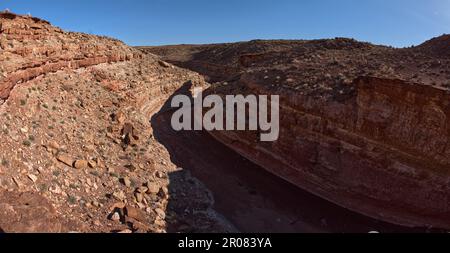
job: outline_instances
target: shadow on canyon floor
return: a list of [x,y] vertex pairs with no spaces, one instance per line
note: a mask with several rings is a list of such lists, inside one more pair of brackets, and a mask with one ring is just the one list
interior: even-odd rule
[[[177,214],[184,211],[179,209],[186,205],[185,201],[197,201],[197,197],[192,195],[191,189],[180,189],[179,180],[186,180],[182,173],[189,173],[203,183],[212,193],[214,201],[213,208],[239,231],[244,232],[357,232],[367,233],[371,231],[390,232],[424,232],[424,229],[412,229],[381,222],[347,210],[331,203],[301,189],[269,173],[259,166],[251,162],[216,140],[205,131],[185,131],[177,132],[171,128],[171,116],[174,111],[170,108],[170,98],[158,114],[154,116],[151,121],[156,139],[165,146],[170,153],[172,161],[183,170],[170,175],[170,191],[175,192],[177,196],[182,192],[184,197],[170,198],[168,210],[176,210]],[[168,232],[178,232],[181,225],[168,222]],[[174,93],[172,97],[178,94],[188,94],[190,86],[186,84],[183,88]],[[208,204],[201,202],[199,206]],[[194,209],[189,213],[195,213]]]

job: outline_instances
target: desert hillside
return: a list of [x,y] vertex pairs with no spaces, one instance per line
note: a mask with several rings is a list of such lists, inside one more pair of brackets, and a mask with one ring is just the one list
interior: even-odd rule
[[[163,63],[155,57],[146,55],[114,39],[64,31],[41,19],[9,13],[0,13],[0,125],[1,129],[0,158],[0,230],[4,232],[125,232],[204,231],[231,231],[230,227],[215,216],[214,211],[209,209],[213,202],[203,185],[171,163],[169,154],[165,148],[154,139],[150,122],[151,116],[158,111],[172,93],[187,84],[202,86],[206,84],[198,74]],[[190,191],[189,201],[185,201],[184,191]],[[196,213],[183,213],[194,208]],[[184,214],[177,220],[176,212]],[[171,200],[169,212],[169,195]]]
[[286,40],[268,41],[259,40],[239,43],[206,45],[187,45],[156,47],[138,47],[141,51],[159,55],[164,60],[199,73],[214,85],[206,93],[222,94],[265,94],[280,95],[281,132],[279,140],[273,143],[260,143],[258,135],[251,132],[239,132],[221,131],[210,133],[218,140],[267,170],[306,190],[341,206],[374,218],[408,226],[449,228],[450,208],[449,199],[450,131],[449,97],[450,81],[450,36],[444,35],[416,47],[396,48],[376,45],[343,38],[307,41],[290,41]]
[[[329,40],[265,41],[260,40],[240,43],[133,48],[116,39],[62,30],[39,18],[2,11],[0,20],[0,232],[101,232],[112,233],[220,232],[368,232],[373,230],[390,232],[443,231],[450,229],[450,176],[448,169],[450,162],[450,63],[448,34],[415,47],[398,49],[342,38]],[[176,132],[171,126],[171,98],[179,93],[189,95],[201,89],[204,95],[253,94],[280,95],[281,137],[273,143],[259,142],[259,133],[243,131],[186,131]]]
[[426,42],[416,47],[398,49],[390,47],[375,45],[350,39],[342,38],[306,41],[274,40],[269,41],[259,40],[247,42],[205,45],[181,45],[157,47],[137,47],[143,51],[155,54],[170,62],[196,71],[210,78],[212,82],[232,80],[242,76],[247,72],[253,76],[272,77],[266,72],[273,71],[278,80],[266,80],[282,88],[313,91],[327,90],[342,82],[347,83],[360,76],[370,76],[384,78],[399,79],[417,83],[448,88],[450,76],[448,52],[450,48],[450,35],[444,35]]

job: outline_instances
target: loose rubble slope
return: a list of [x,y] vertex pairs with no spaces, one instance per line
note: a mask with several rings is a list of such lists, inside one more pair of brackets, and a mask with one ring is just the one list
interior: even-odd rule
[[[167,150],[154,139],[150,122],[151,117],[175,91],[186,85],[205,86],[205,81],[197,74],[160,61],[152,55],[145,55],[117,40],[78,33],[65,32],[40,19],[8,13],[0,13],[0,123],[1,133],[0,152],[0,232],[102,232],[229,231],[233,229],[215,215],[211,207],[214,201],[200,182],[172,164]],[[187,190],[190,194],[187,202]]]

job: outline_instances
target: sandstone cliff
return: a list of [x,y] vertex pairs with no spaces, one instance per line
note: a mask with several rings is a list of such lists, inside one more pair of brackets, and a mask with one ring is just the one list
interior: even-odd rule
[[398,49],[343,39],[308,41],[256,41],[232,44],[139,48],[144,51],[160,54],[162,58],[175,64],[197,71],[216,83],[207,93],[226,94],[267,94],[280,95],[281,107],[280,117],[281,129],[280,139],[272,143],[259,143],[259,135],[252,132],[211,132],[213,136],[271,172],[311,192],[349,209],[380,219],[408,226],[425,226],[450,228],[450,191],[449,156],[450,131],[449,112],[450,58],[445,54],[450,45],[448,35],[430,41],[418,47]]
[[[217,219],[209,215],[212,201],[206,194],[206,189],[171,163],[168,151],[154,139],[150,122],[151,117],[175,91],[187,84],[198,86],[207,85],[198,74],[160,62],[155,56],[145,55],[115,39],[63,31],[38,18],[7,13],[0,13],[0,116],[0,232],[144,232],[226,230]],[[194,214],[186,215],[181,222],[173,214],[174,210],[169,210],[169,199],[172,204],[177,201],[170,182],[182,190],[186,181],[192,182],[187,185],[193,194],[190,202],[182,202],[174,207],[184,210],[191,208],[199,211]],[[186,225],[182,228],[175,226],[183,221]]]

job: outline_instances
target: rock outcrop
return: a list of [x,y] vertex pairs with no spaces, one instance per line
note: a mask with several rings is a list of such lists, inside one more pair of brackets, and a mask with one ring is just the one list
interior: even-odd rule
[[5,233],[11,232],[22,233],[59,233],[65,231],[61,220],[59,220],[56,211],[47,199],[36,193],[26,193],[4,192],[0,194],[0,232]]
[[[449,179],[447,170],[450,160],[448,145],[449,139],[448,91],[424,86],[409,84],[399,80],[384,79],[367,77],[355,80],[355,94],[341,101],[320,100],[300,95],[293,97],[290,93],[281,94],[281,102],[280,127],[281,131],[279,140],[273,143],[259,143],[259,136],[253,133],[231,132],[225,131],[211,133],[217,138],[250,159],[272,172],[297,185],[340,205],[376,218],[408,226],[419,226],[448,227],[449,207]],[[258,83],[248,83],[252,89],[248,94],[265,94],[270,91],[259,89]]]
[[[279,94],[281,98],[281,135],[277,142],[261,144],[255,132],[210,132],[214,137],[273,173],[311,192],[347,208],[381,219],[405,225],[450,228],[449,183],[449,97],[450,60],[445,53],[449,39],[444,36],[414,48],[397,49],[344,39],[309,41],[254,41],[246,43],[134,49],[115,39],[64,31],[41,19],[9,13],[0,13],[0,181],[0,232],[181,232],[226,232],[234,229],[222,219],[218,219],[212,208],[214,201],[203,185],[172,163],[169,151],[155,138],[150,120],[157,112],[164,111],[170,97],[186,88],[203,89],[210,86],[204,78],[216,82],[206,93],[229,94]],[[163,60],[151,53],[163,55]],[[190,68],[198,73],[175,66]],[[169,202],[175,210],[168,210]],[[189,191],[189,202],[184,191]]]
[[[162,65],[157,57],[143,54],[115,39],[78,33],[65,32],[40,19],[8,13],[0,13],[0,24],[0,156],[0,229],[4,232],[158,232],[172,231],[171,224],[184,222],[168,210],[169,201],[176,201],[172,184],[177,184],[177,189],[188,188],[203,193],[208,190],[200,186],[193,187],[185,181],[170,180],[171,174],[181,172],[171,161],[169,153],[153,136],[150,119],[174,92],[187,84],[206,87],[206,82],[196,73],[167,64]],[[204,231],[213,226],[215,231],[227,231],[215,218],[207,216],[200,222],[187,224],[184,229],[192,231]],[[210,206],[195,207],[204,200],[178,203],[179,208],[210,212]],[[198,228],[188,224],[200,224]]]
[[[261,143],[256,132],[210,132],[214,137],[271,172],[313,193],[349,209],[383,220],[408,226],[450,228],[450,176],[449,172],[450,142],[449,99],[450,59],[443,54],[436,55],[429,53],[445,49],[450,45],[445,36],[413,48],[400,49],[378,46],[347,39],[308,41],[255,41],[244,43],[203,46],[178,46],[173,53],[173,47],[145,48],[140,50],[161,55],[162,59],[187,67],[217,81],[207,93],[226,95],[233,94],[280,95],[280,139],[272,143]],[[210,67],[219,69],[221,65],[233,71],[217,75]],[[175,57],[180,51],[184,52],[180,58]]]
[[7,99],[11,90],[18,84],[28,81],[39,76],[65,69],[77,69],[97,65],[103,63],[108,63],[126,61],[140,57],[139,53],[116,40],[91,36],[85,34],[73,33],[67,33],[58,28],[51,26],[48,22],[35,18],[17,15],[10,13],[0,13],[0,47],[2,50],[0,56],[1,65],[0,74],[1,79],[0,84],[0,99]]

